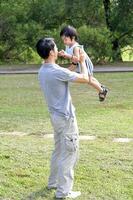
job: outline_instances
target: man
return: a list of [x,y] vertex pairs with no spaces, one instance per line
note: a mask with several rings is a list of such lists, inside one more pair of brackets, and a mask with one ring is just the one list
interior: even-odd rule
[[78,197],[82,193],[72,191],[74,176],[74,169],[77,159],[78,155],[79,143],[79,136],[74,106],[73,107],[68,84],[70,82],[84,83],[88,83],[88,74],[85,62],[84,54],[82,53],[80,54],[81,74],[76,73],[69,70],[61,67],[55,63],[58,57],[58,50],[56,44],[52,38],[45,38],[39,40],[36,45],[37,51],[40,57],[44,59],[44,63],[41,67],[39,71],[39,79],[42,91],[44,94],[47,105],[49,110],[51,122],[54,130],[54,134],[55,148],[52,155],[51,164],[51,170],[48,183],[48,189],[56,188],[56,198],[66,198],[64,197],[74,198]]

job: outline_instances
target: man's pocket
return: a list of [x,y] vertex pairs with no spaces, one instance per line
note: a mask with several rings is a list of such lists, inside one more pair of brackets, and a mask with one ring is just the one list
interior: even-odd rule
[[79,138],[77,134],[73,134],[71,135],[65,135],[65,147],[67,151],[72,152],[76,152],[74,151],[78,150],[79,146]]

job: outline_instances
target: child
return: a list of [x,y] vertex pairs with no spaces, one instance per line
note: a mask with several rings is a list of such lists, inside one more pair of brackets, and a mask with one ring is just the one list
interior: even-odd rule
[[104,101],[106,97],[108,91],[106,87],[100,84],[97,79],[93,77],[93,65],[89,57],[84,50],[82,45],[80,45],[77,41],[77,32],[75,28],[71,26],[67,26],[63,28],[60,33],[60,37],[61,37],[63,41],[66,46],[66,51],[62,50],[59,52],[59,56],[63,57],[72,61],[72,63],[71,67],[68,68],[73,71],[76,69],[76,71],[80,73],[81,72],[80,69],[79,59],[80,51],[83,51],[85,54],[86,59],[85,60],[86,66],[88,70],[89,82],[90,85],[95,88],[98,92],[99,97],[99,101]]

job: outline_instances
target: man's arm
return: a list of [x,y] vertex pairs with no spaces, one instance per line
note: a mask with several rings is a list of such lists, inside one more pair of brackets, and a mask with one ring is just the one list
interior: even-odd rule
[[[62,50],[58,52],[58,56],[60,57],[64,57],[63,58],[71,60],[71,62],[73,62],[72,58],[76,57],[74,56],[73,56],[69,54],[68,54],[63,50]],[[76,69],[76,65],[71,63],[69,67],[66,68],[69,69],[71,71],[75,71]]]
[[54,72],[54,76],[57,80],[65,82],[71,82],[69,81],[80,83],[88,83],[89,81],[88,75],[88,71],[85,63],[85,55],[82,50],[80,53],[80,62],[79,60],[81,67],[81,73],[79,74],[75,72],[71,72],[70,70],[63,68],[59,66],[57,68]]
[[77,77],[74,81],[74,82],[83,83],[88,83],[89,81],[88,75],[88,71],[85,63],[85,55],[83,51],[81,51],[79,55],[80,62],[79,60],[81,67],[81,72],[79,75],[77,72]]
[[[75,51],[76,56],[75,54],[72,59],[74,58],[74,61],[78,61],[80,63],[81,69],[81,73],[79,74],[80,73],[76,73],[76,79],[72,80],[75,82],[80,83],[88,83],[89,81],[88,75],[88,71],[85,63],[85,56],[84,51],[78,48],[76,48]],[[75,70],[76,67],[77,66],[72,64],[67,68],[72,71]]]

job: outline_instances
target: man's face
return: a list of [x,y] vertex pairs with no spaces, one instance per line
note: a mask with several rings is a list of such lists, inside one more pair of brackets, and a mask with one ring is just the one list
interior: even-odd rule
[[54,53],[55,61],[58,57],[58,49],[56,45],[56,43],[54,49]]
[[64,44],[67,46],[71,45],[72,41],[70,37],[62,36],[61,38]]

